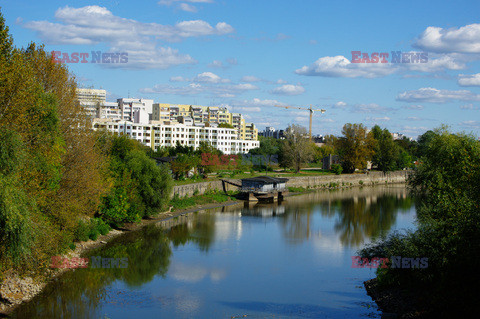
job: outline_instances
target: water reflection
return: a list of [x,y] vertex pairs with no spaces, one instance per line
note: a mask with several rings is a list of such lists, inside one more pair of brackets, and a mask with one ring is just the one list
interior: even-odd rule
[[357,189],[332,191],[311,193],[300,197],[290,197],[285,205],[286,211],[283,217],[283,234],[289,243],[301,243],[314,235],[319,235],[319,225],[314,225],[312,216],[318,213],[325,217],[336,217],[334,229],[339,236],[342,244],[348,247],[358,247],[367,240],[372,239],[387,233],[395,223],[398,212],[403,213],[409,212],[415,203],[414,199],[408,196],[407,191],[404,187],[392,187],[372,188],[368,187]]
[[[132,317],[141,309],[154,309],[143,313],[147,316],[157,316],[156,311],[163,310],[165,316],[175,316],[179,313],[186,314],[190,317],[211,317],[210,309],[219,303],[228,309],[239,309],[261,313],[273,313],[286,316],[297,316],[300,310],[307,317],[332,314],[332,304],[317,304],[308,298],[318,293],[318,286],[313,287],[313,292],[299,300],[290,302],[288,290],[274,289],[277,300],[261,300],[261,287],[248,288],[254,278],[264,281],[270,274],[275,280],[265,282],[266,287],[273,287],[279,284],[279,280],[290,281],[290,286],[303,281],[293,279],[297,272],[310,278],[318,276],[318,269],[308,269],[308,265],[317,262],[316,266],[342,268],[343,258],[333,258],[332,251],[345,252],[345,247],[355,247],[368,240],[388,232],[397,222],[398,215],[411,211],[415,203],[403,187],[366,188],[317,192],[288,198],[285,202],[271,204],[249,203],[227,206],[210,211],[203,211],[149,226],[116,239],[88,255],[106,258],[128,258],[128,267],[111,269],[95,268],[80,269],[68,272],[27,305],[20,307],[13,317],[24,318],[99,318],[108,313],[117,311],[115,317]],[[305,253],[302,260],[313,259],[299,264],[289,264],[297,257],[296,252],[282,250],[286,241],[288,247],[299,247],[303,243],[311,243],[314,250],[320,252],[318,260],[311,256],[311,250],[299,250],[298,254]],[[214,299],[204,301],[203,294],[209,285],[226,286],[220,298],[213,292]],[[259,294],[256,299],[240,299],[237,294],[244,290],[245,297]],[[338,288],[335,282],[333,286],[344,297],[348,295],[348,289]],[[191,286],[198,286],[201,293],[196,294],[191,290]],[[324,299],[329,298],[332,294],[326,290]],[[273,268],[268,252],[276,262]],[[232,257],[232,265],[225,265]],[[325,281],[333,276],[325,274]],[[182,251],[182,247],[188,247],[188,252]],[[264,262],[263,266],[250,266]],[[282,275],[289,273],[292,278]],[[236,265],[241,268],[234,271]]]

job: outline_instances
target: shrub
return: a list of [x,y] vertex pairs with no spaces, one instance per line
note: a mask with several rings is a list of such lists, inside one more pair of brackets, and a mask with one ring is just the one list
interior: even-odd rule
[[333,164],[331,167],[331,171],[337,175],[340,175],[342,173],[343,169],[341,165],[339,164]]
[[74,231],[74,241],[88,241],[89,237],[90,228],[89,223],[83,220],[79,220],[77,226]]

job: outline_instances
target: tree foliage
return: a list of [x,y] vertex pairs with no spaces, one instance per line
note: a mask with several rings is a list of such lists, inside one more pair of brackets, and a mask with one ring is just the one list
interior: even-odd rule
[[480,282],[480,278],[476,273],[480,258],[478,254],[480,250],[480,187],[478,181],[480,177],[480,144],[474,136],[450,133],[447,128],[443,127],[424,136],[420,141],[423,156],[409,183],[413,190],[420,196],[422,204],[417,210],[418,230],[405,233],[396,233],[362,250],[363,257],[384,257],[399,256],[428,258],[428,267],[424,269],[398,269],[392,268],[380,269],[376,272],[381,285],[401,287],[413,291],[422,291],[427,296],[426,311],[434,309],[443,315],[454,312],[454,316],[475,311],[478,303],[477,286]]
[[286,133],[285,132],[286,137],[281,147],[281,152],[282,156],[281,161],[285,167],[292,167],[298,173],[304,163],[311,161],[313,159],[314,151],[314,144],[307,137],[306,128],[296,125],[292,125],[287,128]]
[[365,169],[367,165],[367,161],[369,161],[374,153],[374,140],[372,134],[367,134],[367,128],[362,124],[354,124],[348,123],[343,126],[342,132],[342,136],[337,139],[336,144],[336,148],[339,155],[341,156],[344,172],[348,173],[352,173],[357,169]]

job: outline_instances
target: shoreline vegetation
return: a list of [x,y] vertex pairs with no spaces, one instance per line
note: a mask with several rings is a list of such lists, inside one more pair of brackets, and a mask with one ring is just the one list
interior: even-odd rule
[[446,126],[433,131],[425,148],[422,162],[408,179],[408,187],[421,198],[421,204],[417,209],[417,227],[416,231],[395,232],[369,244],[358,252],[360,256],[369,260],[373,258],[388,258],[392,256],[403,256],[413,258],[423,258],[428,260],[428,267],[391,267],[392,261],[388,262],[385,268],[377,268],[375,280],[366,282],[364,286],[383,312],[396,314],[398,318],[471,318],[478,312],[479,295],[477,290],[480,280],[477,267],[480,263],[480,185],[480,143],[475,136],[461,133],[451,133]]

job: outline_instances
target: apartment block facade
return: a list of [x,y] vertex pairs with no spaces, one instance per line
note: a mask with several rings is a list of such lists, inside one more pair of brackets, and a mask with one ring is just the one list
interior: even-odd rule
[[[85,107],[89,116],[93,118],[93,128],[97,130],[101,129],[117,134],[123,134],[137,140],[153,149],[166,146],[174,146],[178,143],[197,148],[201,142],[206,142],[227,154],[247,153],[250,149],[259,147],[258,136],[258,130],[253,123],[246,123],[241,113],[230,113],[226,107],[219,107],[176,104],[156,103],[152,100],[148,99],[120,98],[115,102],[106,102],[106,90],[86,89],[77,89],[77,95],[81,104]],[[228,128],[220,124],[227,124],[233,128]]]
[[156,149],[160,147],[174,146],[178,144],[186,146],[191,146],[196,149],[200,146],[200,142],[206,142],[226,154],[248,153],[249,150],[259,147],[259,141],[255,140],[245,140],[239,139],[235,129],[205,126],[198,126],[182,123],[163,122],[162,124],[141,124],[128,121],[111,121],[108,119],[95,119],[93,123],[94,130],[103,130],[120,135],[125,135],[142,143],[144,145]]

